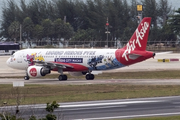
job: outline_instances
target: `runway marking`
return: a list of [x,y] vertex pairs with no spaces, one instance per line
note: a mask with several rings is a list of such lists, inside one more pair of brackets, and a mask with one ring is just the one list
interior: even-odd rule
[[[109,106],[111,107],[107,106],[96,107],[96,109],[105,109],[117,107],[120,108],[126,107],[126,105],[116,106],[118,105],[114,106]],[[93,108],[88,107],[78,108],[74,107],[76,108],[68,109],[69,110],[77,110],[75,111],[80,110],[88,110]],[[58,109],[54,111],[63,111],[60,109],[61,110]]]
[[[179,115],[180,113],[180,112],[176,112],[178,113],[166,113],[152,114],[138,115],[134,115],[122,116],[108,117],[94,118],[83,118],[83,119],[84,120],[94,120],[107,119],[116,119],[121,118],[119,119],[124,118],[129,118],[142,117],[147,117],[156,116],[160,116],[173,115]],[[82,119],[74,119],[75,120],[82,120]]]
[[94,106],[98,106],[111,105],[117,105],[118,103],[118,105],[122,104],[120,105],[125,104],[131,104],[144,103],[148,103],[157,102],[161,102],[159,101],[129,101],[127,102],[118,102],[108,103],[104,103],[90,104],[83,104],[69,105],[61,105],[60,108],[64,108],[73,107],[81,107]]

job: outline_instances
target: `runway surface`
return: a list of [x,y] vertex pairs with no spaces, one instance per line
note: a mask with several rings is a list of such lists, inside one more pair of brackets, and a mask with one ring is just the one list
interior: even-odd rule
[[[162,116],[179,115],[180,113],[180,108],[179,110],[180,104],[180,96],[172,96],[170,97],[165,97],[145,98],[130,99],[110,100],[94,101],[78,102],[60,103],[59,102],[60,106],[59,108],[55,110],[53,114],[56,114],[58,120],[62,119],[63,120],[96,120],[100,119],[107,120],[119,118],[119,119],[136,118],[145,117],[158,116]],[[17,115],[24,117],[22,118],[27,118],[32,115],[39,117],[38,118],[46,117],[44,116],[48,113],[45,111],[46,105],[47,104],[37,104],[33,105],[24,105],[19,107],[21,112]],[[2,107],[0,108],[0,112],[3,110],[11,111],[11,112],[15,111],[16,106],[9,106],[7,107]]]
[[85,80],[72,79],[65,81],[60,81],[56,79],[31,79],[27,81],[26,82],[23,78],[21,79],[17,79],[11,78],[7,79],[1,78],[0,80],[0,84],[11,84],[15,83],[22,82],[25,84],[45,84],[66,85],[77,85],[94,84],[113,84],[130,85],[180,85],[180,80],[178,79],[109,79],[103,80],[104,79],[87,80],[83,79]]

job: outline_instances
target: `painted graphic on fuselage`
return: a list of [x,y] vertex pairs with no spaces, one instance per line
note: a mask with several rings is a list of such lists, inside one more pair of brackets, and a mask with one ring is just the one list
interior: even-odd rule
[[97,64],[102,63],[102,59],[105,57],[102,55],[98,56],[91,56],[93,57],[89,59],[87,63],[91,68],[96,69]]
[[36,54],[35,59],[35,60],[40,61],[45,61],[42,55],[37,56]]
[[83,63],[83,58],[56,58],[55,57],[54,62],[58,62],[69,63]]
[[[87,58],[58,58],[60,57],[54,58],[54,62],[69,63],[81,64],[85,63],[84,65],[90,70],[108,70],[117,68],[122,67],[124,67],[124,65],[119,62],[114,56],[105,57],[104,55],[95,55],[91,56],[92,57],[85,59]],[[27,54],[26,58],[27,58],[26,62],[28,62],[28,66],[36,65],[34,63],[34,60],[41,61],[45,61],[42,55],[40,54],[42,53],[35,53],[31,54]]]
[[112,57],[108,57],[104,59],[105,65],[108,67],[116,66],[113,62],[114,58],[111,56]]
[[32,53],[31,55],[27,54],[26,58],[28,59],[24,61],[27,61],[28,62],[28,66],[30,66],[35,65],[33,61],[35,60],[40,61],[45,61],[42,55],[37,56],[37,53]]
[[[30,66],[34,65],[33,59],[34,61],[36,54],[37,53],[33,54],[30,55],[28,53],[26,57],[27,58],[28,66]],[[26,61],[26,60],[25,59],[25,61]]]
[[89,62],[87,64],[91,67],[88,67],[90,71],[91,70],[104,70],[113,69],[121,67],[124,67],[124,65],[120,63],[117,59],[112,57],[113,56],[105,58],[103,55],[99,55],[101,56],[93,57],[87,61]]

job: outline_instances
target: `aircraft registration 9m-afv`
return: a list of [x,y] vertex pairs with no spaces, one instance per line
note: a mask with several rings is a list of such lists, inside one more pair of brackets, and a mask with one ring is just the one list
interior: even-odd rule
[[97,71],[110,70],[119,68],[137,63],[153,57],[155,56],[155,52],[146,51],[146,47],[149,33],[150,27],[151,18],[147,17],[141,21],[141,22],[129,41],[125,47],[121,49],[27,49],[18,51],[13,54],[6,62],[8,66],[17,69],[25,70],[27,75],[23,78],[28,81],[30,77],[39,77],[44,76],[51,73],[51,71],[58,71],[60,74],[58,79],[61,81],[63,80],[67,80],[67,75],[63,74],[64,70],[65,71],[69,72],[70,75],[76,76],[85,75],[87,80],[94,80],[94,75],[90,72],[95,71]]

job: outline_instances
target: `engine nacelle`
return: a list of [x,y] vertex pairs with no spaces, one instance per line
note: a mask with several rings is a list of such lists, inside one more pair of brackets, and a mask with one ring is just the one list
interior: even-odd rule
[[85,75],[85,72],[70,72],[68,73],[72,76],[81,76]]
[[51,70],[48,68],[40,66],[30,66],[29,68],[28,66],[27,72],[29,77],[38,77],[45,76],[47,74],[51,73]]

